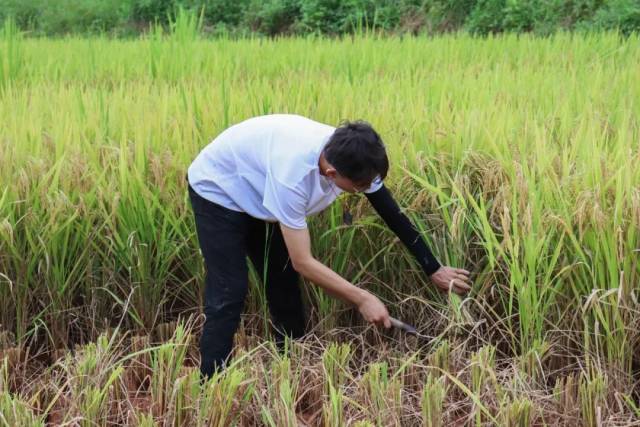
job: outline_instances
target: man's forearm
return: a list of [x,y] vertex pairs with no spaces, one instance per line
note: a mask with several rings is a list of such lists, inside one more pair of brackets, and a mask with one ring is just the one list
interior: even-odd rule
[[357,306],[359,306],[367,296],[368,292],[355,286],[325,265],[312,257],[302,265],[297,266],[298,272],[307,279],[312,282],[323,288],[327,293],[345,300]]
[[405,246],[409,249],[421,266],[426,274],[430,276],[438,270],[441,266],[417,230],[405,214],[404,215],[387,188],[383,185],[379,190],[373,193],[365,194],[368,199],[376,211],[390,228],[399,238]]

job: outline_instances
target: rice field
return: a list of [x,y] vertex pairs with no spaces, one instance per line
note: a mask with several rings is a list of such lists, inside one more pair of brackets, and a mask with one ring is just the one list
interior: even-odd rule
[[[559,34],[549,38],[509,35],[479,39],[456,34],[434,38],[382,37],[368,32],[347,38],[201,39],[194,19],[182,15],[168,32],[158,29],[135,41],[97,38],[28,39],[5,22],[0,39],[0,425],[192,425],[343,426],[440,425],[563,426],[640,425],[640,307],[638,303],[640,243],[640,38],[606,33],[586,35]],[[352,282],[375,293],[388,305],[391,315],[414,324],[425,337],[416,338],[367,326],[356,310],[328,296],[311,283],[301,283],[310,314],[309,334],[279,355],[270,339],[266,300],[256,273],[251,272],[251,289],[230,368],[205,384],[199,383],[197,342],[203,271],[184,179],[187,167],[201,148],[228,126],[252,116],[277,112],[297,113],[336,126],[342,119],[366,119],[378,130],[390,150],[391,167],[387,185],[426,238],[441,263],[472,270],[473,290],[464,300],[438,292],[397,239],[358,195],[346,195],[310,223],[315,256]],[[341,224],[341,205],[347,203],[355,216],[352,227]]]

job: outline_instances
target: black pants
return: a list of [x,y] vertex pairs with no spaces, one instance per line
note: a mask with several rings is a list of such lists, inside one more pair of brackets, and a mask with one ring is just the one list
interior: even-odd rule
[[276,340],[281,344],[285,335],[295,338],[304,335],[305,319],[299,285],[299,275],[293,268],[278,224],[267,223],[241,212],[233,211],[202,198],[189,185],[189,194],[195,217],[196,229],[206,268],[204,304],[205,321],[200,341],[201,367],[202,377],[211,376],[214,371],[224,367],[233,345],[233,337],[238,327],[248,287],[248,268],[246,260],[247,254],[260,277],[264,278],[267,301],[275,329]]

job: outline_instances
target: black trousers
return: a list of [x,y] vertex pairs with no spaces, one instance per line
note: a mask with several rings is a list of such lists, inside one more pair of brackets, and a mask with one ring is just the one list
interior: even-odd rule
[[203,377],[212,375],[214,371],[223,368],[232,349],[234,335],[238,327],[248,287],[248,268],[246,257],[248,256],[264,283],[268,304],[275,330],[276,340],[281,346],[285,335],[295,338],[301,337],[305,330],[305,319],[299,284],[299,275],[293,268],[278,224],[267,223],[242,212],[233,211],[202,198],[189,185],[189,194],[195,218],[197,235],[204,259],[206,270],[204,306],[205,321],[200,341],[201,373]]

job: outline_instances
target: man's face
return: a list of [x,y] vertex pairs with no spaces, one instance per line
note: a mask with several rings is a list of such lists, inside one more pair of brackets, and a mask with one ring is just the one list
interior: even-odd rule
[[328,174],[333,180],[337,187],[348,193],[355,193],[362,192],[366,190],[371,187],[371,182],[361,182],[357,183],[341,175],[336,171],[332,171],[335,173]]

